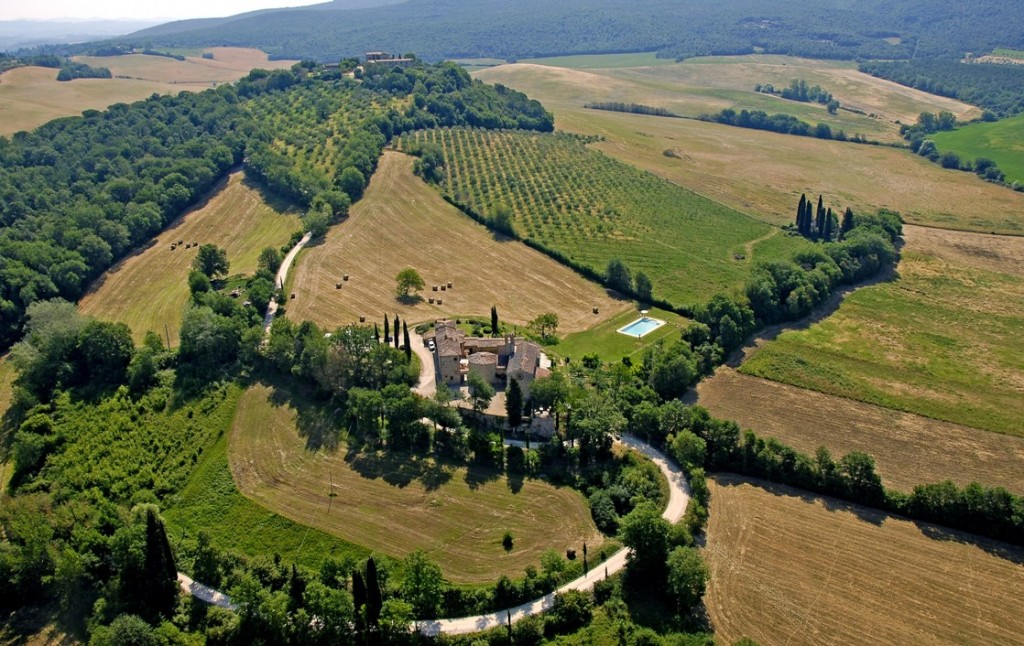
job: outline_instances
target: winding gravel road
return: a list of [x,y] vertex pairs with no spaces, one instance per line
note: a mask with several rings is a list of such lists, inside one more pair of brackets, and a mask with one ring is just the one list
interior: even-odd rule
[[[511,608],[488,614],[460,618],[416,621],[415,629],[425,636],[435,636],[441,634],[464,634],[482,631],[505,625],[510,619],[513,623],[525,617],[545,612],[553,606],[556,594],[570,590],[586,591],[592,589],[595,583],[625,568],[629,549],[623,548],[595,567],[587,574],[565,584],[553,592],[533,601]],[[690,498],[689,486],[681,469],[674,464],[661,452],[639,439],[626,435],[621,438],[620,443],[639,452],[653,461],[667,478],[670,488],[669,502],[662,516],[671,523],[677,522],[684,514]],[[183,591],[212,604],[231,609],[235,608],[228,596],[195,582],[183,573],[178,573],[179,582]]]
[[[306,233],[288,253],[283,260],[276,275],[275,291],[282,291],[284,287],[290,268],[299,252],[311,239],[311,233]],[[264,335],[268,335],[274,318],[278,310],[278,303],[276,298],[272,298],[268,306],[263,325]]]

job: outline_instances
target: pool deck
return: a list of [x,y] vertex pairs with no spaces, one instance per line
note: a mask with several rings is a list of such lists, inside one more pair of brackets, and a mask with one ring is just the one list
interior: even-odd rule
[[[644,316],[618,329],[617,332],[626,336],[633,337],[639,339],[667,324],[665,321]],[[642,332],[638,332],[628,331],[633,327],[639,324],[645,324]]]

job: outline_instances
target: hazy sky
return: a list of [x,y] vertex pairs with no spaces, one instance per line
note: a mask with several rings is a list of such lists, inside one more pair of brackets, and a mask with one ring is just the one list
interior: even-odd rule
[[92,18],[111,19],[123,18],[138,19],[176,19],[226,16],[259,9],[315,4],[326,0],[174,0],[170,2],[145,2],[133,0],[0,0],[0,20],[32,19],[43,20],[63,18],[86,19]]

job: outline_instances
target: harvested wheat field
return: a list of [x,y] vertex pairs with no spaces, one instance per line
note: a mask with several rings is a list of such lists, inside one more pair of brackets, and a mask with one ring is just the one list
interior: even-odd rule
[[1020,600],[1024,594],[1024,551],[925,524],[915,523],[875,511],[777,485],[722,475],[711,482],[711,509],[705,554],[711,575],[705,602],[718,640],[727,644],[747,635],[763,646],[813,644],[1024,644],[1024,613],[1020,613]]
[[259,252],[266,246],[278,247],[288,242],[292,233],[302,227],[297,213],[284,205],[267,201],[261,191],[246,181],[242,172],[234,172],[214,188],[205,202],[188,212],[160,234],[150,245],[125,259],[106,272],[80,301],[80,309],[84,314],[106,320],[125,322],[138,342],[150,330],[158,332],[163,339],[166,325],[172,347],[177,344],[183,309],[189,298],[187,277],[198,246],[186,249],[184,243],[172,251],[171,245],[180,240],[185,243],[214,244],[226,250],[232,275],[255,273]]
[[[414,158],[388,150],[383,156],[364,196],[352,209],[348,220],[331,229],[323,243],[302,252],[290,287],[297,297],[288,304],[288,316],[296,321],[311,320],[329,328],[354,322],[361,316],[375,321],[384,313],[398,313],[404,319],[419,322],[447,316],[485,315],[494,304],[503,322],[522,324],[549,310],[559,315],[559,332],[566,333],[586,329],[630,307],[627,302],[614,300],[600,287],[520,242],[498,237],[443,200],[438,193],[411,172]],[[418,301],[402,303],[395,296],[395,277],[405,266],[416,269],[428,285]]]
[[253,48],[209,48],[214,56],[213,60],[189,57],[184,61],[163,57],[138,54],[112,57],[78,57],[74,59],[96,66],[109,68],[114,76],[128,78],[98,79],[78,79],[68,82],[56,82],[58,70],[38,67],[17,68],[0,75],[0,135],[9,135],[22,130],[30,130],[58,117],[75,116],[88,109],[103,109],[115,103],[142,100],[152,95],[204,90],[225,82],[236,81],[254,68],[278,69],[290,67],[295,61],[269,61],[265,53]]
[[853,451],[866,452],[875,458],[878,471],[887,487],[909,492],[916,485],[949,479],[962,485],[975,481],[988,486],[1001,486],[1019,495],[1024,493],[1024,439],[1000,434],[983,432],[971,428],[742,374],[724,365],[697,386],[694,402],[705,407],[715,416],[732,420],[764,437],[774,437],[804,453],[812,454],[820,446],[825,446],[837,457]]
[[[505,84],[543,102],[555,114],[557,129],[606,138],[595,147],[618,159],[642,168],[733,208],[776,224],[790,223],[800,194],[823,195],[827,203],[860,211],[887,208],[899,211],[908,222],[946,228],[1024,235],[1024,195],[981,180],[971,173],[944,169],[906,150],[778,134],[699,121],[590,110],[583,107],[584,101],[607,100],[643,102],[646,90],[605,97],[599,92],[608,84],[628,90],[620,69],[610,76],[600,70],[565,70],[537,65],[506,65],[479,71],[473,75],[487,82]],[[664,75],[662,67],[649,74]],[[705,99],[684,97],[688,102]]]
[[[253,386],[242,396],[229,441],[228,456],[234,480],[243,495],[265,508],[290,519],[400,559],[417,548],[425,551],[453,582],[469,584],[491,583],[501,575],[519,576],[527,565],[536,565],[543,550],[563,550],[586,543],[595,555],[603,539],[592,522],[586,500],[575,490],[530,479],[517,483],[490,471],[451,467],[420,457],[359,453],[349,450],[343,442],[335,449],[308,450],[310,437],[323,438],[323,424],[308,421],[318,416],[301,405],[294,409],[286,393],[267,386]],[[512,533],[515,547],[506,553],[501,544],[505,530]]]

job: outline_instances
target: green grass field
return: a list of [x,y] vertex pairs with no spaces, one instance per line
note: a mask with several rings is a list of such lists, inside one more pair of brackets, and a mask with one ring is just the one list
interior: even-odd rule
[[1024,114],[990,123],[977,123],[962,127],[952,131],[936,133],[931,136],[940,151],[953,151],[960,155],[962,161],[972,161],[980,157],[991,159],[1005,173],[1007,182],[1024,182]]
[[88,316],[127,323],[138,342],[150,329],[164,336],[166,325],[171,344],[176,345],[183,309],[189,298],[187,276],[197,248],[186,249],[182,245],[171,251],[170,245],[180,239],[188,242],[211,243],[227,250],[231,275],[255,273],[259,251],[265,247],[278,247],[286,243],[293,232],[301,228],[297,212],[271,198],[245,180],[239,171],[220,184],[203,204],[187,213],[159,235],[151,245],[122,261],[106,272],[80,301],[80,310]]
[[[435,142],[445,153],[447,176],[441,187],[451,200],[490,217],[501,205],[513,209],[512,225],[519,236],[538,242],[601,274],[613,258],[621,259],[633,273],[644,271],[654,284],[654,296],[678,305],[694,304],[742,284],[755,260],[786,257],[803,242],[789,237],[775,236],[773,227],[589,148],[577,137],[561,134],[551,135],[454,129],[417,133],[415,140]],[[759,242],[772,239],[762,250]]]
[[[334,449],[329,441],[317,450],[308,446],[331,432],[322,412],[291,391],[260,384],[251,387],[241,398],[228,443],[228,458],[234,482],[247,498],[264,508],[312,528],[320,538],[326,533],[400,559],[417,548],[425,551],[454,583],[475,585],[492,582],[502,574],[517,576],[526,566],[536,566],[543,551],[579,546],[584,542],[597,553],[604,540],[593,524],[586,501],[578,491],[537,480],[508,476],[475,466],[451,465],[428,458],[357,451],[346,446],[343,433]],[[507,552],[501,545],[505,530],[513,534],[515,548]],[[205,521],[223,523],[211,508]],[[231,520],[236,532],[247,525]],[[304,553],[297,544],[292,551]]]
[[904,249],[897,280],[861,289],[848,296],[835,314],[803,331],[787,331],[758,351],[739,369],[744,373],[980,429],[1024,437],[1024,344],[1019,333],[1024,327],[1024,288],[1019,275],[990,271],[945,260],[925,250]]
[[[174,537],[193,536],[202,530],[210,535],[214,545],[220,549],[235,551],[251,557],[278,553],[287,560],[316,569],[327,555],[338,559],[348,555],[362,559],[370,553],[369,549],[357,546],[319,530],[304,526],[263,508],[242,495],[233,481],[227,458],[227,448],[230,422],[223,427],[215,444],[207,450],[202,461],[194,471],[185,487],[174,499],[163,515]],[[236,408],[243,393],[242,387],[233,386],[224,405]]]
[[687,324],[687,319],[669,311],[653,308],[648,315],[652,318],[667,321],[664,325],[639,340],[617,332],[617,330],[639,318],[638,311],[632,309],[591,328],[585,331],[567,335],[556,344],[548,347],[545,351],[553,356],[563,358],[567,357],[576,362],[589,354],[597,354],[603,361],[614,362],[626,357],[636,358],[648,347],[660,340],[678,338],[682,328]]
[[1001,48],[997,48],[992,51],[992,56],[999,56],[1009,58],[1024,60],[1024,51]]

